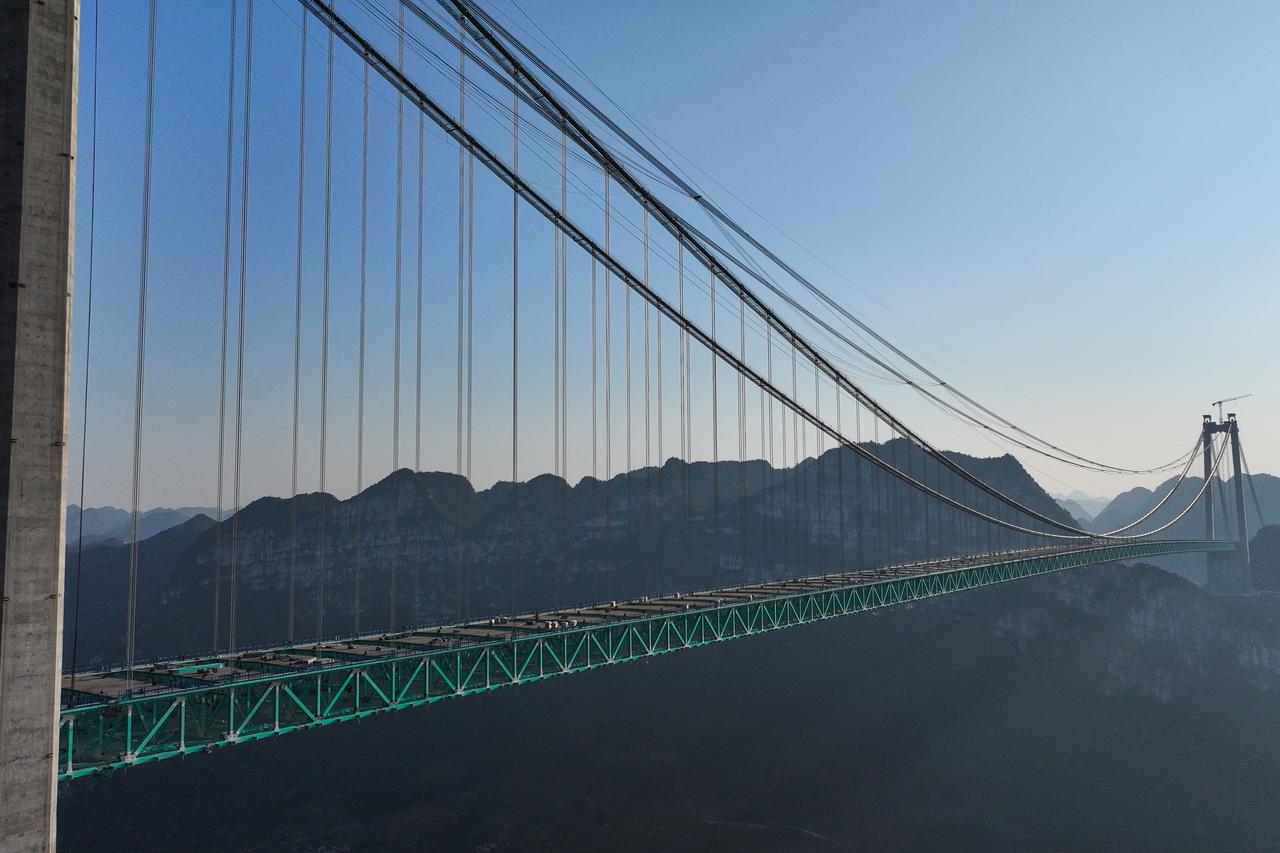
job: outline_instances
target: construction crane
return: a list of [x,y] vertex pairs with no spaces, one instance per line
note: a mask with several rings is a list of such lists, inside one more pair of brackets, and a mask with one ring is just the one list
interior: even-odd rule
[[1216,401],[1209,405],[1218,407],[1218,419],[1220,423],[1223,418],[1223,405],[1226,403],[1247,398],[1253,396],[1252,392],[1241,395],[1227,398]]

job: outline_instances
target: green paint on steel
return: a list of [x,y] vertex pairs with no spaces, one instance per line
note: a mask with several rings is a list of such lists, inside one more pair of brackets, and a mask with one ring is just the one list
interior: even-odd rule
[[[187,685],[181,679],[121,698],[69,705],[61,710],[59,780],[67,780],[397,710],[653,656],[849,614],[1033,576],[1108,562],[1177,553],[1235,550],[1235,543],[1215,541],[1164,541],[994,555],[983,563],[904,576],[854,580],[825,587],[745,600],[741,598],[602,623],[523,634],[451,648],[419,649],[387,642],[387,656],[359,656],[312,669],[272,671],[266,668],[229,683]],[[185,661],[169,665],[168,671],[179,674],[212,671],[224,666],[218,661]]]

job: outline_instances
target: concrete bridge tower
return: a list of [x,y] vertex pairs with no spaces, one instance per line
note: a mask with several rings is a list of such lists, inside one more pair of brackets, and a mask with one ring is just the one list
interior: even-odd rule
[[1234,413],[1228,413],[1225,419],[1215,422],[1210,414],[1204,416],[1202,429],[1205,478],[1210,481],[1204,492],[1203,500],[1205,508],[1206,538],[1215,539],[1214,499],[1212,477],[1214,471],[1213,448],[1213,435],[1225,432],[1231,445],[1232,479],[1236,521],[1234,533],[1239,544],[1237,551],[1229,554],[1208,553],[1208,589],[1214,593],[1239,595],[1252,593],[1252,578],[1245,510],[1244,483],[1238,421]]
[[0,607],[0,850],[10,853],[51,850],[56,842],[56,765],[64,574],[64,518],[75,160],[79,0],[0,0],[0,582],[4,591]]

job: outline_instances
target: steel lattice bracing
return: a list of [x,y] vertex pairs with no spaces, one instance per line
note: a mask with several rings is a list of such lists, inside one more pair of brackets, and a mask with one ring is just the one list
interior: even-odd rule
[[1234,550],[1236,543],[1216,541],[1164,541],[1045,549],[955,559],[721,589],[450,626],[158,664],[134,669],[132,681],[123,670],[78,676],[76,690],[64,689],[58,778],[67,779],[435,702],[779,629],[1027,577],[1113,561],[1179,553]]

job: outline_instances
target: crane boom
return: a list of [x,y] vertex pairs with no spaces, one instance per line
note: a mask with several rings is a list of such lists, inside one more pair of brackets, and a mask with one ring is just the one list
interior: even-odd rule
[[1221,421],[1223,416],[1222,406],[1226,403],[1254,396],[1251,392],[1246,394],[1225,398],[1214,402],[1209,405],[1218,407],[1218,420]]

